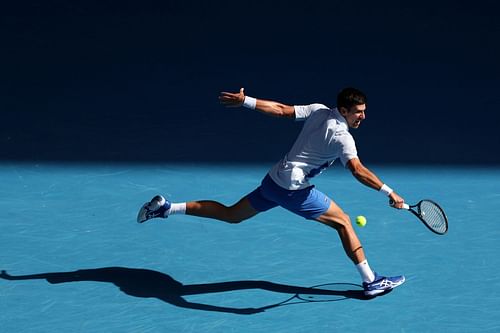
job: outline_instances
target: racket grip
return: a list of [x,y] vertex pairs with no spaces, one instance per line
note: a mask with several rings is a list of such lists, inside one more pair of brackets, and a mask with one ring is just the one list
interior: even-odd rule
[[[409,210],[410,208],[410,206],[408,204],[404,203],[403,204],[401,208],[402,209]],[[394,206],[395,204],[395,202],[391,199],[389,203],[390,203],[390,206]]]

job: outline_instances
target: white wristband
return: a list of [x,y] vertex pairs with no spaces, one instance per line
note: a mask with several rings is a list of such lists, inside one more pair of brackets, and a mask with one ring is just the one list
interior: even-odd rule
[[256,107],[256,105],[257,99],[252,97],[246,96],[245,95],[244,101],[242,105],[244,107],[251,109],[255,109]]
[[379,191],[380,192],[386,195],[387,196],[389,196],[393,191],[390,187],[385,184],[383,184]]

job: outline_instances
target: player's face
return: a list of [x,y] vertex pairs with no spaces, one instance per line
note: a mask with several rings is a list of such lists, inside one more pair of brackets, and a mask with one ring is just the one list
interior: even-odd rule
[[364,104],[359,104],[361,105],[356,105],[352,107],[348,110],[344,108],[341,108],[341,114],[343,115],[347,122],[349,127],[354,128],[358,128],[363,120],[365,119],[365,115],[366,105]]

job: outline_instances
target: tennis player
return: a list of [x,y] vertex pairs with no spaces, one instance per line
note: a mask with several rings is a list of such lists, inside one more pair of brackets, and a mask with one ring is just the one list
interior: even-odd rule
[[238,93],[222,92],[219,97],[220,103],[228,107],[244,107],[256,110],[271,116],[293,119],[304,122],[303,127],[290,151],[277,163],[273,166],[256,189],[242,198],[235,204],[229,207],[218,202],[209,200],[173,203],[159,195],[143,205],[136,218],[139,224],[156,217],[166,218],[173,214],[185,214],[215,219],[230,223],[239,223],[269,209],[280,206],[304,218],[317,221],[333,228],[338,232],[347,256],[353,261],[362,278],[365,295],[373,296],[383,293],[404,283],[405,276],[389,277],[378,275],[370,268],[361,244],[355,232],[348,215],[330,198],[315,188],[310,181],[328,167],[337,159],[350,170],[353,176],[361,183],[380,192],[394,202],[394,208],[401,208],[405,201],[360,162],[354,140],[349,132],[349,128],[358,128],[365,118],[366,102],[365,94],[354,88],[345,88],[337,95],[337,107],[329,108],[322,104],[298,105],[292,106],[273,101],[253,98],[245,95],[243,87]]

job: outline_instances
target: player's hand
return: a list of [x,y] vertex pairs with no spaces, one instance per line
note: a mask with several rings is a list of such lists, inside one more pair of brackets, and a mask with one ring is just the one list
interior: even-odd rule
[[245,99],[244,88],[241,88],[239,92],[240,93],[236,93],[222,92],[219,96],[219,100],[221,104],[226,106],[229,107],[238,107],[242,105]]
[[401,209],[402,208],[404,203],[404,199],[394,192],[392,192],[389,196],[389,202],[391,206],[397,209]]

